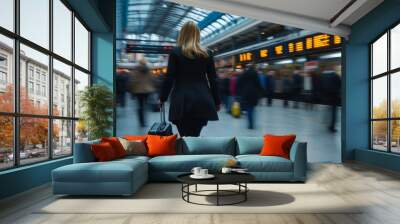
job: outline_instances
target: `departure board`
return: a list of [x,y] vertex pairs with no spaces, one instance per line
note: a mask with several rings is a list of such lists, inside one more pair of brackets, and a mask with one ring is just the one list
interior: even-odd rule
[[333,49],[340,47],[342,43],[342,38],[336,35],[322,34],[315,34],[290,41],[259,49],[253,51],[240,53],[237,57],[237,62],[244,63],[253,61],[257,61],[261,59],[273,59],[277,58],[295,56],[295,55],[313,53],[320,51],[320,50]]

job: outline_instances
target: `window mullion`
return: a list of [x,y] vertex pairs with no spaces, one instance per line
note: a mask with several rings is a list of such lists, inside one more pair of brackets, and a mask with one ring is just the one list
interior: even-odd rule
[[[19,106],[20,96],[20,43],[18,38],[15,38],[14,41],[14,79],[14,112],[19,114],[20,110],[20,104]],[[15,116],[14,117],[14,127],[13,131],[14,131],[13,135],[14,141],[14,166],[20,166],[20,155],[19,151],[20,147],[20,118]],[[19,26],[20,28],[20,21],[19,17],[20,7],[20,0],[14,0],[14,30],[18,36],[20,32]]]
[[[49,55],[49,62],[48,81],[49,85],[48,86],[48,96],[49,100],[48,105],[49,103],[49,108],[48,112],[50,116],[48,120],[48,140],[49,144],[48,145],[49,159],[53,159],[53,121],[52,117],[53,115],[53,63],[53,59],[52,55]],[[53,0],[49,0],[49,48],[50,52],[53,52]]]
[[[72,12],[71,19],[72,27],[71,31],[72,29],[71,36],[72,34],[71,43],[72,48],[71,51],[71,58],[73,65],[71,68],[71,89],[72,93],[71,97],[72,99],[71,112],[71,117],[75,118],[75,19],[74,21],[75,16],[75,12],[73,10]],[[75,131],[76,121],[74,120],[72,121],[71,140],[71,145],[72,155],[74,154],[75,136]]]
[[[388,118],[390,118],[392,117],[391,106],[391,76],[390,72],[387,75],[387,99],[388,99],[387,102]],[[387,123],[387,127],[388,145],[388,152],[391,152],[391,147],[392,143],[391,136],[391,132],[392,124],[391,126],[392,121],[390,119]],[[387,71],[390,71],[390,30],[387,33]]]

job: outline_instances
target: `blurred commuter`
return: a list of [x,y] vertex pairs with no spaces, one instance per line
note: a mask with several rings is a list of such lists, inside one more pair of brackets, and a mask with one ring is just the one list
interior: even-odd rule
[[337,107],[340,102],[340,98],[341,80],[340,76],[330,67],[329,67],[321,73],[321,84],[322,96],[324,100],[330,107],[331,112],[330,113],[330,120],[328,129],[333,132],[336,132],[335,123],[336,125],[337,115]]
[[320,103],[321,101],[321,75],[319,71],[318,70],[316,71],[311,72],[312,80],[312,102],[315,103]]
[[219,76],[218,83],[219,90],[222,102],[224,105],[225,109],[227,113],[230,113],[230,109],[229,96],[230,98],[229,83],[230,82],[229,75],[226,73],[224,73]]
[[259,67],[257,70],[260,84],[261,85],[262,93],[260,95],[260,100],[262,100],[263,102],[263,100],[266,96],[266,73],[265,75],[263,69]]
[[248,129],[254,129],[254,110],[257,104],[262,92],[262,86],[261,86],[257,71],[255,69],[254,64],[249,64],[244,72],[238,79],[237,83],[237,87],[238,95],[240,96],[241,102],[246,112],[248,119]]
[[283,90],[282,88],[283,93],[284,103],[283,102],[284,107],[287,107],[289,104],[289,98],[291,97],[293,88],[292,83],[293,85],[291,77],[289,74],[285,73],[283,76],[282,80],[282,84]]
[[149,95],[155,91],[153,80],[153,78],[150,73],[150,69],[148,68],[146,60],[143,59],[139,61],[139,65],[134,69],[131,79],[131,90],[134,97],[136,97],[137,103],[138,104],[137,109],[137,113],[141,128],[146,126],[145,113],[145,107],[147,103],[147,99]]
[[209,121],[218,120],[218,116],[217,112],[220,108],[220,99],[218,89],[216,73],[212,54],[205,49],[200,44],[200,30],[194,22],[190,21],[185,23],[181,29],[177,42],[177,47],[173,49],[169,56],[168,67],[166,77],[164,81],[160,96],[160,102],[163,103],[167,100],[171,91],[171,97],[169,115],[169,120],[177,126],[180,136],[199,136],[203,127]]
[[[231,113],[232,111],[232,107],[234,104],[237,105],[239,104],[239,96],[237,96],[237,81],[239,74],[238,72],[233,72],[229,80],[229,96],[230,94],[229,101],[229,109]],[[240,108],[240,105],[239,106]]]
[[129,88],[127,84],[129,79],[129,78],[125,70],[121,70],[121,71],[117,73],[116,78],[116,86],[117,100],[117,104],[122,107],[125,107],[125,103],[126,93],[127,92]]
[[312,91],[313,86],[312,85],[312,75],[309,71],[307,74],[306,72],[304,77],[303,84],[303,89],[305,97],[305,104],[306,109],[312,109],[313,105],[312,100],[313,100]]
[[272,101],[274,96],[275,88],[275,78],[276,72],[273,70],[272,70],[267,73],[265,81],[266,82],[265,87],[266,85],[266,93],[267,101],[267,105],[270,106],[272,105]]
[[294,102],[293,106],[294,108],[298,108],[299,101],[301,100],[301,96],[303,89],[303,85],[304,80],[302,75],[299,70],[295,70],[293,74],[292,81],[292,95]]

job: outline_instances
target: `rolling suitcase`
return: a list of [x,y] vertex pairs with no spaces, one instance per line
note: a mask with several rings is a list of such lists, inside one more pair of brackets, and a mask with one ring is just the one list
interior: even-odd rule
[[148,132],[148,134],[153,135],[165,136],[172,135],[172,125],[169,123],[165,121],[165,108],[163,103],[160,107],[160,109],[161,121],[153,124]]

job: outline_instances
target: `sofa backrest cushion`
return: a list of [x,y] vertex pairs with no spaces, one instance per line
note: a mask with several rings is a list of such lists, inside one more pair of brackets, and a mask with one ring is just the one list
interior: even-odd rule
[[236,155],[253,154],[258,154],[260,153],[262,148],[263,148],[264,140],[262,136],[258,137],[236,137],[237,146],[236,149]]
[[230,137],[183,137],[178,142],[177,146],[178,154],[187,154],[191,155],[200,154],[218,154],[235,155],[235,142],[234,138]]
[[92,140],[94,141],[90,141],[79,143],[75,143],[73,157],[73,162],[75,163],[79,163],[94,162],[97,160],[96,159],[92,151],[91,150],[91,145],[94,144],[98,144],[102,141],[98,140]]

